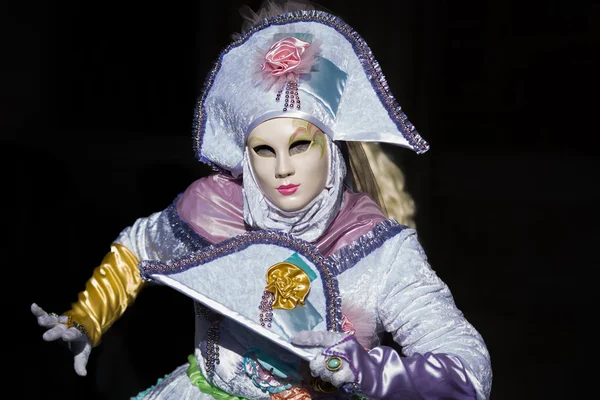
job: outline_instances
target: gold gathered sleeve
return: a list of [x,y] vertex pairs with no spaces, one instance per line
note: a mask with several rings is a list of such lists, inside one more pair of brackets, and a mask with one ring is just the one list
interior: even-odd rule
[[123,245],[114,243],[109,253],[103,259],[101,265],[95,268],[92,276],[86,283],[85,290],[79,293],[77,302],[72,303],[72,309],[65,313],[73,321],[82,325],[87,332],[92,346],[100,344],[101,337],[109,328],[124,313],[128,306],[132,304],[142,288],[144,283],[141,277],[138,267],[139,262],[136,256]]

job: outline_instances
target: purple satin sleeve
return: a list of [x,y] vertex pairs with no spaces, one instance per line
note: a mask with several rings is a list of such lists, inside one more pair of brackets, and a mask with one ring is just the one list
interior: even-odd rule
[[384,400],[398,399],[407,400],[436,400],[443,399],[466,400],[473,400],[477,398],[476,391],[471,383],[461,362],[455,357],[443,354],[426,353],[422,355],[417,353],[409,357],[402,357],[392,348],[385,346],[379,346],[367,352],[356,340],[352,335],[339,343],[324,350],[323,354],[327,356],[338,356],[348,363],[355,376],[355,385],[360,393],[370,398]]

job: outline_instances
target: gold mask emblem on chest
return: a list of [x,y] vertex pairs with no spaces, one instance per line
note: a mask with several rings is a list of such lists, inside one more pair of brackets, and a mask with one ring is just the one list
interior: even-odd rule
[[266,273],[267,283],[265,290],[272,293],[274,297],[272,308],[285,309],[291,309],[295,308],[297,304],[304,305],[304,301],[310,289],[310,280],[308,275],[299,267],[289,262],[284,261],[271,266]]

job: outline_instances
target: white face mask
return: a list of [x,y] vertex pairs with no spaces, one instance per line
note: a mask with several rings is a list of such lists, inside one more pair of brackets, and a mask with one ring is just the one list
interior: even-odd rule
[[275,118],[264,122],[257,126],[250,134],[247,141],[247,152],[249,156],[249,161],[257,183],[266,198],[277,207],[284,211],[298,211],[307,205],[321,193],[325,188],[329,171],[329,151],[325,134],[316,126],[306,121],[293,118]]

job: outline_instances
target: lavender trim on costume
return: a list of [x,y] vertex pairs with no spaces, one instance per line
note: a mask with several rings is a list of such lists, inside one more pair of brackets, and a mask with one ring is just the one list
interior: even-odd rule
[[203,105],[205,99],[212,86],[214,79],[220,68],[223,56],[233,49],[245,43],[252,34],[274,25],[281,25],[296,22],[317,22],[330,26],[342,34],[351,44],[356,53],[373,88],[379,98],[386,107],[390,117],[409,144],[414,147],[419,155],[429,150],[429,144],[421,137],[407,117],[391,93],[380,66],[366,42],[362,37],[340,18],[321,11],[311,10],[309,11],[297,11],[270,18],[259,22],[224,49],[214,63],[204,83],[201,95],[198,99],[194,117],[194,152],[200,161],[213,167],[219,168],[201,154],[202,144],[206,121],[206,115]]
[[388,240],[396,235],[407,227],[392,219],[388,219],[377,224],[372,230],[361,236],[354,242],[342,248],[335,253],[329,256],[330,270],[336,277],[353,266],[359,261],[383,245]]
[[[200,97],[198,98],[194,113],[193,128],[193,144],[194,152],[199,161],[208,165],[218,172],[224,169],[218,166],[206,158],[201,152],[202,145],[206,122],[206,112],[203,106],[205,98],[206,98],[214,81],[214,78],[221,66],[223,56],[233,47],[231,45],[221,52],[218,58],[214,63],[212,68],[209,73],[204,82]],[[230,174],[227,170],[226,173]]]
[[142,277],[147,280],[151,280],[151,275],[157,273],[166,275],[179,273],[241,250],[255,244],[270,244],[279,245],[300,253],[315,265],[318,269],[323,282],[323,286],[326,299],[326,314],[327,330],[341,332],[342,324],[341,299],[336,277],[330,272],[331,266],[315,246],[308,242],[295,238],[291,235],[265,230],[248,232],[234,237],[214,245],[209,245],[200,252],[164,262],[156,260],[146,260],[141,262],[139,266]]
[[[193,132],[199,132],[201,128],[203,133],[206,121],[206,120],[204,111],[200,112],[200,107],[205,97],[204,95],[208,90],[208,86],[209,86],[212,85],[212,80],[210,85],[205,81],[204,87],[203,91],[203,96],[199,98],[195,107],[194,111],[194,115],[192,127]],[[220,173],[224,175],[231,175],[231,173],[225,169],[213,163],[204,156],[200,154],[200,150],[202,142],[202,138],[199,139],[199,143],[195,140],[197,139],[195,134],[193,143],[194,151],[198,160],[203,163],[209,166],[215,172]],[[201,118],[202,122],[199,121]]]
[[210,245],[210,243],[196,232],[185,222],[179,217],[176,207],[181,194],[179,194],[172,203],[165,210],[170,225],[174,236],[188,247],[188,249],[194,252],[198,251]]

